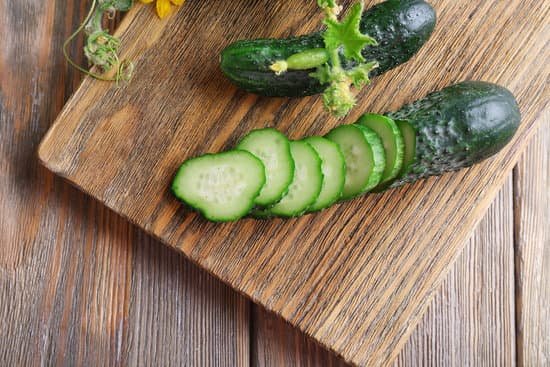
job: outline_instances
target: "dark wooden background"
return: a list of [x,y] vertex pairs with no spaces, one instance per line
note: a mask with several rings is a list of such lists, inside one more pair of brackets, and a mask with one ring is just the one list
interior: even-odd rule
[[[62,56],[61,44],[86,14],[86,2],[64,0],[0,1],[0,222],[0,366],[56,365],[263,366],[327,366],[344,364],[293,328],[254,305],[171,250],[147,236],[118,216],[42,168],[36,158],[36,146],[81,79],[81,75],[68,67]],[[548,108],[543,126],[475,232],[453,270],[438,291],[433,303],[396,362],[400,366],[437,365],[445,366],[502,365],[546,366],[550,364],[550,185],[548,114]],[[77,42],[72,48],[79,61],[81,44]]]

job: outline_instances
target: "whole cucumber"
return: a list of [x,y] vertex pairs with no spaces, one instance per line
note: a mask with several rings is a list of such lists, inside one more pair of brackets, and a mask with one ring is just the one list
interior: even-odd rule
[[[286,39],[264,39],[236,41],[221,52],[221,70],[235,84],[246,91],[266,96],[277,96],[298,97],[322,93],[326,87],[309,75],[316,69],[300,70],[290,70],[277,76],[269,67],[279,60],[285,60],[292,56],[306,51],[324,48],[322,33],[318,32],[308,35]],[[433,7],[423,0],[389,0],[376,5],[363,13],[360,28],[362,33],[371,36],[378,42],[378,46],[366,46],[361,53],[367,62],[376,61],[380,66],[371,72],[370,76],[379,75],[409,60],[428,40],[436,24],[436,15]],[[345,68],[353,66],[342,59]]]
[[518,128],[521,118],[519,107],[512,93],[505,88],[491,83],[476,81],[467,81],[443,89],[386,115],[393,119],[407,122],[416,131],[416,151],[414,160],[390,186],[395,187],[424,178],[468,167],[493,155],[499,151],[511,140]]

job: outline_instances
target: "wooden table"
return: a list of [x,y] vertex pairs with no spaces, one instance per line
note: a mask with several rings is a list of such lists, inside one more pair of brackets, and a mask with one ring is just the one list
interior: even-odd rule
[[[282,321],[264,311],[107,209],[42,168],[36,158],[37,144],[81,79],[81,75],[68,67],[62,56],[61,44],[85,15],[87,4],[66,0],[0,1],[0,235],[0,365],[12,366],[57,365],[119,365],[260,366],[304,365],[309,366],[344,365],[337,358]],[[454,366],[477,365],[505,365],[548,366],[550,362],[550,178],[548,115],[547,109],[543,126],[475,232],[447,279],[437,292],[433,303],[396,362],[400,366],[435,365]],[[74,55],[79,55],[80,42],[73,46]]]

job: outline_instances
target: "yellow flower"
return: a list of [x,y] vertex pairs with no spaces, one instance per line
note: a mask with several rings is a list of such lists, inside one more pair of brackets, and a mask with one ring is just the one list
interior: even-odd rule
[[[156,11],[159,17],[163,18],[168,15],[171,11],[171,4],[178,6],[182,5],[186,1],[184,0],[156,0],[156,6]],[[142,3],[147,3],[145,4],[151,3],[155,0],[141,0]]]

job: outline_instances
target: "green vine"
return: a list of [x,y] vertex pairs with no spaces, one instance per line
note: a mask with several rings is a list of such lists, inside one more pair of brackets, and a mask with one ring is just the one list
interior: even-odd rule
[[[86,17],[82,23],[77,29],[64,43],[63,48],[63,52],[66,59],[73,67],[87,75],[99,80],[106,81],[127,81],[131,79],[134,67],[131,61],[119,59],[120,40],[116,37],[112,36],[108,31],[103,29],[102,22],[106,14],[111,18],[115,15],[116,11],[128,11],[133,5],[134,0],[93,0],[90,9]],[[84,53],[90,65],[97,68],[101,73],[96,73],[86,69],[76,63],[70,56],[68,50],[69,45],[83,30],[87,36],[84,47]],[[116,68],[116,73],[114,77],[107,77],[101,74],[107,73]]]
[[[322,83],[328,85],[323,94],[324,106],[336,117],[344,117],[356,105],[356,94],[351,88],[361,89],[370,83],[369,75],[371,71],[379,66],[377,61],[366,61],[361,52],[365,46],[377,46],[376,40],[360,31],[360,22],[364,7],[362,0],[355,4],[341,21],[337,20],[342,8],[333,0],[317,0],[318,5],[322,8],[325,14],[324,24],[327,28],[323,35],[325,47],[320,49],[307,50],[297,54],[291,55],[288,59],[276,61],[270,68],[278,75],[290,70],[307,70],[317,68],[311,75]],[[352,61],[356,66],[344,69],[342,65],[342,59],[346,61]]]

